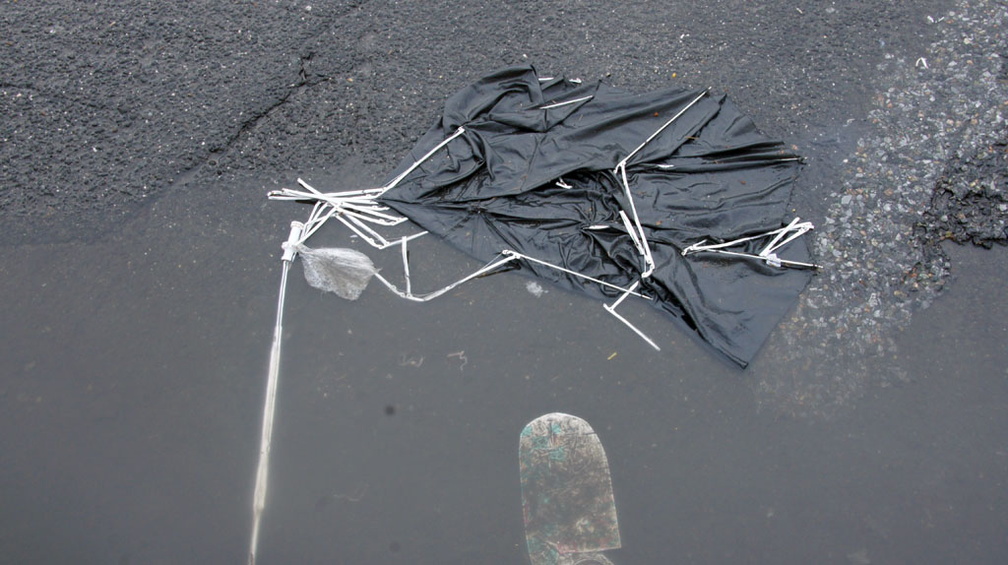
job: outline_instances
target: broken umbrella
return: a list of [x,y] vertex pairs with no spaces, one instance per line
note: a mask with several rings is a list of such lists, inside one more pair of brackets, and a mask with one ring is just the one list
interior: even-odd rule
[[[785,216],[800,158],[766,136],[725,97],[679,87],[639,95],[602,83],[540,76],[532,66],[505,69],[486,76],[449,97],[439,118],[380,188],[324,193],[299,180],[302,187],[271,192],[270,198],[313,203],[308,220],[294,223],[285,247],[284,266],[264,420],[251,557],[254,553],[264,498],[286,274],[294,257],[301,255],[310,284],[355,299],[373,276],[404,299],[429,300],[472,278],[516,266],[550,282],[607,301],[606,309],[655,347],[659,346],[615,310],[628,296],[643,298],[681,323],[726,358],[745,368],[808,282],[811,267],[806,244],[799,237],[813,226]],[[429,231],[485,264],[474,273],[431,294],[414,293],[409,279],[408,240]],[[304,242],[330,218],[339,221],[376,248],[402,247],[405,284],[402,289],[381,275],[364,254],[350,249],[310,249]],[[379,230],[408,220],[427,231],[388,241]]]

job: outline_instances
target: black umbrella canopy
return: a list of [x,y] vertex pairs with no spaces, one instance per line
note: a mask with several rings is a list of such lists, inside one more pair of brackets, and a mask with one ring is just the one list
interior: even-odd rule
[[[688,89],[669,89],[643,94],[630,93],[600,82],[586,84],[561,78],[540,77],[533,67],[523,66],[496,71],[451,96],[439,118],[391,177],[414,168],[378,200],[477,259],[490,262],[505,249],[627,289],[639,281],[638,290],[728,358],[743,367],[751,361],[771,331],[809,281],[809,271],[709,253],[684,256],[682,251],[698,241],[729,241],[782,228],[800,161],[778,142],[768,139],[731,102]],[[541,263],[526,261],[521,265],[543,279],[605,299],[617,298],[623,292]],[[787,245],[787,259],[807,262],[808,249],[800,240]],[[758,256],[766,241],[751,240],[735,250]]]

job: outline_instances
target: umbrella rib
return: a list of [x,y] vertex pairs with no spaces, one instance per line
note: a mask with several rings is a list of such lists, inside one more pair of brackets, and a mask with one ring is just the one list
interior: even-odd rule
[[538,109],[545,110],[557,108],[572,104],[590,100],[594,98],[594,95],[587,95],[587,96],[565,101],[552,103],[547,105],[540,106]]
[[645,295],[633,291],[637,284],[636,282],[629,289],[568,269],[518,252],[513,250],[508,249],[501,252],[506,255],[516,257],[534,263],[549,267],[577,277],[585,279],[600,285],[622,291],[624,294],[632,294],[638,297],[650,300],[651,298]]
[[653,133],[643,142],[623,159],[617,166],[617,168],[625,168],[629,160],[668,127],[683,115],[687,111],[709,93],[709,89],[705,89],[693,99],[684,107],[671,118],[667,121]]
[[707,88],[695,97],[640,144],[617,164],[614,172],[621,180],[629,203],[634,225],[640,240],[634,239],[645,262],[645,269],[641,274],[641,278],[648,278],[654,271],[655,265],[648,241],[637,212],[635,202],[629,184],[626,171],[626,167],[630,159],[678,119],[688,110],[709,93]]
[[730,251],[723,249],[700,249],[696,252],[707,252],[762,261],[772,266],[778,267],[785,266],[791,266],[801,268],[815,269],[817,270],[823,268],[817,264],[783,259],[772,253],[765,255],[756,255],[747,253]]
[[[403,217],[397,217],[383,213],[390,208],[378,204],[377,198],[394,187],[434,154],[465,132],[465,127],[459,127],[456,131],[438,144],[383,187],[371,189],[326,193],[316,189],[299,177],[298,182],[306,191],[286,189],[268,192],[268,198],[279,200],[306,200],[315,202],[305,237],[316,231],[325,221],[334,216],[355,233],[375,248],[384,249],[394,244],[388,240],[366,223],[390,226],[395,226],[407,220]],[[320,206],[328,205],[332,209],[322,216]],[[422,232],[408,237],[411,239],[428,233]]]
[[616,311],[614,306],[603,304],[603,308],[632,330],[650,345],[657,351],[661,350],[659,346],[648,336],[623,316]]
[[794,229],[795,225],[799,222],[799,218],[795,217],[790,223],[777,233],[774,237],[759,254],[761,256],[765,256],[771,253],[780,246],[782,246],[792,239],[793,237],[790,238],[778,246],[778,242],[789,232]]
[[455,132],[429,151],[422,157],[416,161],[408,168],[382,188],[381,192],[377,196],[381,195],[394,187],[418,167],[435,153],[444,147],[450,142],[465,132],[465,128],[460,126]]
[[407,260],[405,251],[403,255],[404,265],[407,271],[406,280],[407,289],[405,292],[398,287],[379,273],[375,273],[374,277],[382,283],[392,292],[402,298],[416,302],[426,302],[438,297],[471,280],[487,274],[496,269],[518,258],[506,255],[503,259],[498,259],[491,262],[478,269],[474,272],[440,289],[424,294],[418,295],[412,294],[411,287],[409,280]]
[[[819,265],[811,263],[781,259],[774,252],[814,228],[810,222],[799,222],[799,218],[795,217],[787,226],[756,235],[736,239],[731,241],[713,244],[706,244],[706,240],[702,240],[683,249],[681,253],[684,256],[695,253],[704,252],[718,253],[724,255],[763,261],[770,265],[778,267],[789,266],[802,268],[821,269]],[[758,255],[735,251],[730,251],[726,248],[736,246],[751,241],[764,238],[770,236],[774,236],[770,243],[761,250]],[[789,233],[789,237],[783,237]]]
[[[808,222],[799,225],[799,218],[797,217],[782,230],[777,235],[760,253],[761,257],[771,254],[778,249],[783,247],[801,235],[812,229],[812,224]],[[781,242],[781,238],[790,231],[795,232]]]
[[402,238],[401,243],[401,253],[403,264],[405,285],[407,294],[411,295],[412,293],[407,245],[408,240],[406,238]]
[[501,252],[503,259],[494,260],[467,276],[440,289],[423,295],[414,295],[412,291],[407,249],[407,237],[401,240],[401,251],[404,269],[404,275],[406,288],[405,292],[397,287],[379,273],[375,273],[374,277],[383,284],[392,292],[402,298],[416,302],[426,302],[438,297],[471,280],[486,274],[509,262],[519,259],[549,267],[574,276],[580,277],[603,286],[623,291],[620,296],[612,305],[602,304],[607,311],[632,330],[656,350],[660,351],[660,347],[648,336],[623,316],[616,312],[616,308],[630,295],[650,300],[651,298],[636,291],[641,281],[636,281],[628,288],[621,287],[545,261],[540,260],[513,250],[506,249]]
[[[626,172],[625,161],[618,166],[617,171],[620,175],[630,207],[633,218],[633,230],[628,224],[628,230],[645,262],[645,269],[641,274],[641,278],[646,278],[651,275],[655,267],[647,238],[637,212],[635,202],[630,189]],[[620,211],[621,216],[626,222],[626,216],[625,211]],[[633,237],[633,231],[637,232],[637,237]]]

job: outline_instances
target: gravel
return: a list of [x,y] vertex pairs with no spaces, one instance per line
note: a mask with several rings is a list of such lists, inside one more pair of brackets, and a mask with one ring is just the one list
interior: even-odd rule
[[755,386],[760,401],[790,414],[827,416],[864,394],[867,386],[892,386],[913,378],[899,368],[895,337],[909,322],[914,311],[928,306],[949,282],[951,264],[938,243],[947,239],[984,245],[1006,242],[1006,118],[1008,114],[1007,61],[1008,16],[1003,1],[966,1],[940,17],[928,17],[940,36],[914,60],[890,55],[878,66],[879,76],[886,77],[874,97],[874,108],[869,112],[870,132],[857,140],[855,151],[844,159],[839,182],[817,231],[814,248],[823,269],[802,297],[794,315],[782,325],[767,348],[766,362],[757,364]]

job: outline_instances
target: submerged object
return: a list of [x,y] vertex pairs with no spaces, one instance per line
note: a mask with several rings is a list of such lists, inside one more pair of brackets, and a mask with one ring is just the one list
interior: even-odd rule
[[606,564],[611,563],[601,552],[622,547],[607,457],[600,441],[591,426],[580,418],[562,413],[551,413],[537,418],[525,426],[520,435],[519,454],[523,509],[527,546],[532,565],[551,565]]

